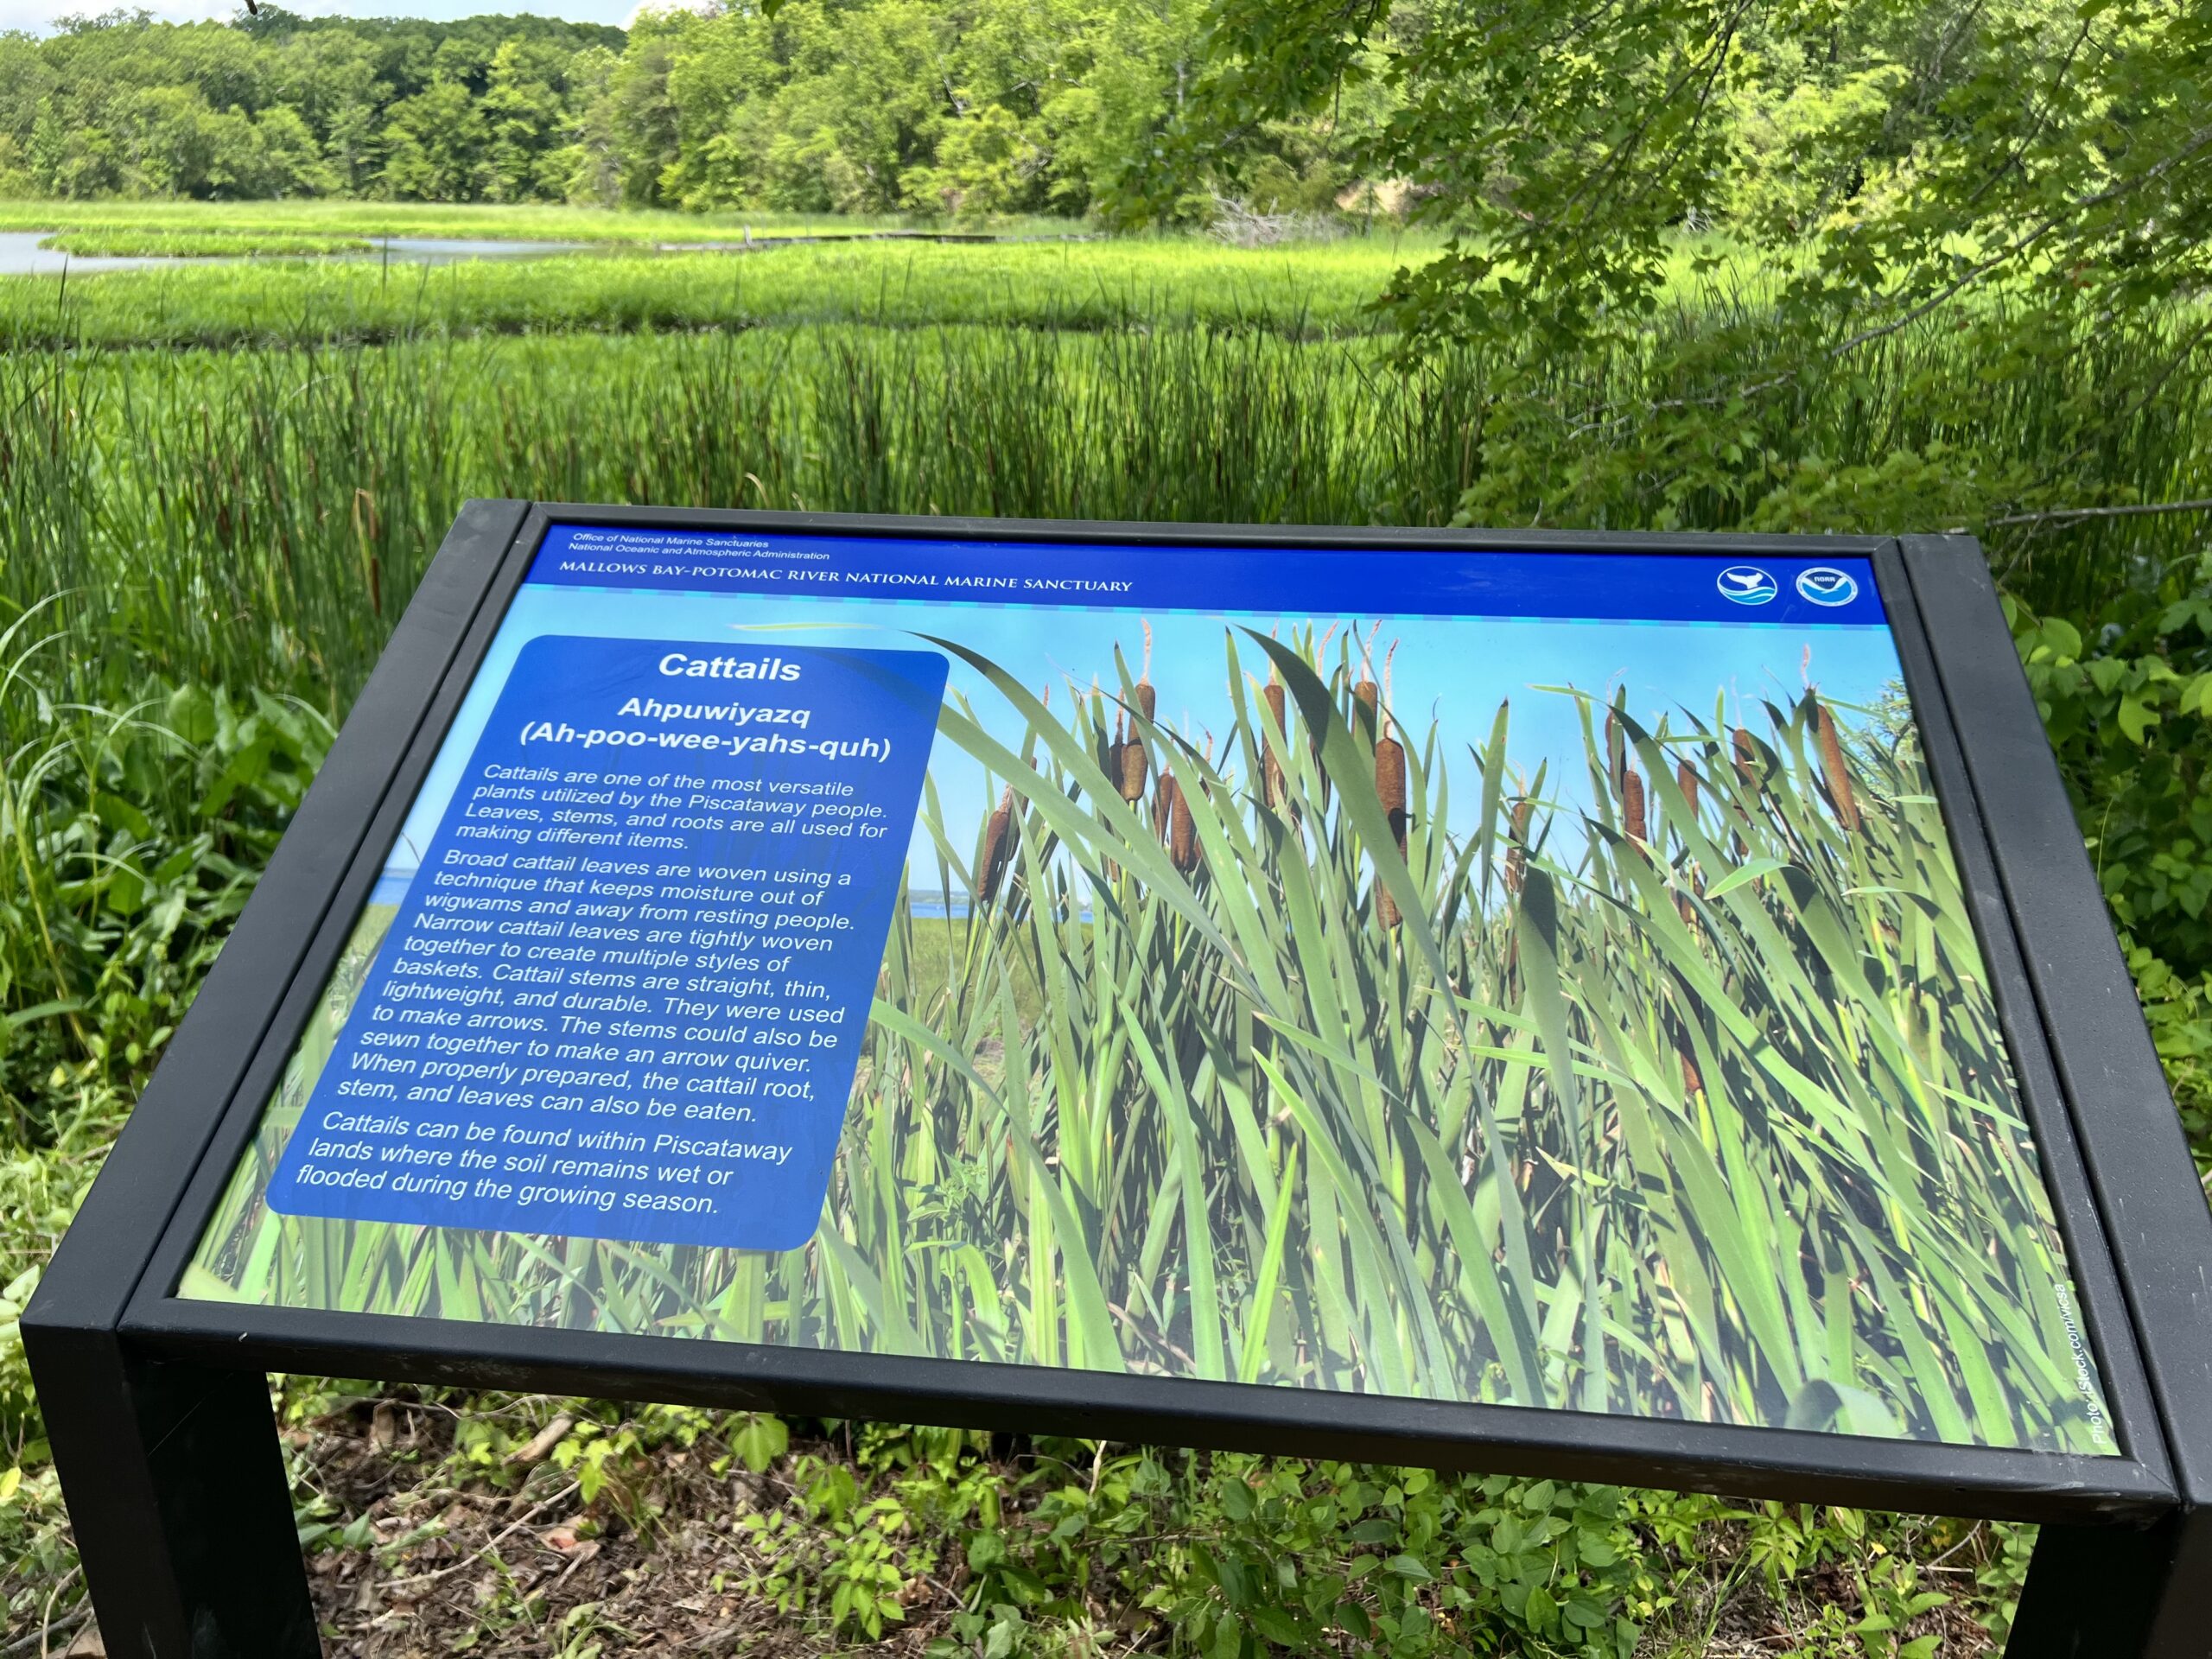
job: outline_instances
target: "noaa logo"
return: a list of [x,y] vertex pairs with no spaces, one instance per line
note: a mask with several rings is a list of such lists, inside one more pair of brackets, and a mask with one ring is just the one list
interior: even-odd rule
[[1738,605],[1751,606],[1766,604],[1776,597],[1778,590],[1775,579],[1763,569],[1749,566],[1737,566],[1726,569],[1718,576],[1717,586],[1722,596]]
[[1835,607],[1849,604],[1857,595],[1859,588],[1856,580],[1846,572],[1832,567],[1817,566],[1806,569],[1796,576],[1795,586],[1799,594],[1808,601],[1821,607]]

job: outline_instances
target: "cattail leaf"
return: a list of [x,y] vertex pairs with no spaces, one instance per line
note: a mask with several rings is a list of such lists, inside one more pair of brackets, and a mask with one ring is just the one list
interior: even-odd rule
[[926,1351],[907,1322],[897,1299],[889,1295],[873,1268],[834,1228],[817,1229],[816,1242],[832,1259],[852,1287],[874,1334],[875,1342],[892,1353],[919,1356]]
[[1788,860],[1763,855],[1747,860],[1710,885],[1706,891],[1705,897],[1709,899],[1719,898],[1739,887],[1786,868]]
[[1205,1173],[1192,1120],[1192,1105],[1175,1071],[1163,1065],[1146,1034],[1146,1021],[1138,1007],[1126,1003],[1122,1010],[1132,1052],[1160,1108],[1173,1140],[1182,1177],[1183,1217],[1190,1274],[1192,1347],[1200,1376],[1209,1380],[1227,1380],[1228,1375],[1215,1267],[1215,1243],[1209,1211]]
[[1274,1200],[1269,1208],[1266,1237],[1243,1332],[1240,1337],[1236,1380],[1249,1384],[1257,1381],[1267,1359],[1268,1334],[1272,1321],[1297,1184],[1296,1176],[1298,1149],[1294,1144],[1286,1150],[1284,1166]]
[[1436,1197],[1435,1207],[1456,1247],[1455,1263],[1505,1369],[1515,1403],[1531,1404],[1548,1399],[1540,1382],[1543,1371],[1532,1312],[1539,1305],[1532,1286],[1524,1281],[1510,1284],[1499,1276],[1493,1241],[1478,1226],[1472,1209],[1462,1201],[1462,1185],[1452,1170],[1438,1140],[1418,1122],[1410,1127]]
[[[1083,1236],[1025,1125],[1017,1123],[1005,1102],[967,1059],[937,1033],[913,1019],[910,1014],[877,998],[873,1001],[869,1020],[927,1051],[957,1073],[1001,1116],[1013,1131],[1013,1149],[1025,1162],[1037,1190],[1053,1210],[1064,1236],[1079,1240]],[[1107,1300],[1087,1252],[1071,1251],[1064,1255],[1070,1294],[1077,1314],[1086,1322],[1086,1346],[1094,1369],[1123,1370]]]
[[[1288,1082],[1269,1056],[1255,1056],[1304,1132],[1313,1168],[1325,1174],[1343,1203],[1337,1211],[1349,1246],[1354,1280],[1358,1282],[1363,1301],[1354,1305],[1370,1321],[1388,1321],[1394,1310],[1383,1264],[1393,1254],[1382,1233],[1383,1222],[1372,1201],[1372,1184],[1351,1170],[1311,1103]],[[1386,1390],[1404,1392],[1408,1376],[1400,1344],[1383,1336],[1387,1322],[1376,1332],[1368,1357]]]
[[1256,1016],[1264,1026],[1287,1040],[1319,1057],[1335,1067],[1355,1076],[1395,1099],[1399,1092],[1344,1049],[1331,1046],[1319,1037],[1299,1028],[1296,1025],[1277,1020],[1262,1014]]

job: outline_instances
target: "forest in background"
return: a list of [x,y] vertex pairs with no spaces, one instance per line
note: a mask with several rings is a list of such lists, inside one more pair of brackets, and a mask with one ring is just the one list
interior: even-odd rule
[[[1189,75],[1198,7],[1127,7],[1089,0],[993,0],[946,8],[906,0],[849,0],[766,19],[747,10],[647,12],[632,30],[502,16],[445,22],[300,18],[272,6],[234,22],[171,25],[125,11],[64,22],[50,39],[0,35],[0,196],[238,199],[305,196],[881,213],[1084,213]],[[1320,159],[1283,139],[1301,178]]]
[[[709,3],[645,10],[629,30],[522,16],[457,20],[302,18],[271,4],[228,22],[164,23],[128,9],[61,19],[50,38],[0,33],[0,198],[257,200],[303,197],[986,218],[1008,214],[1113,215],[1184,224],[1212,217],[1225,200],[1259,213],[1403,212],[1431,192],[1419,182],[1362,175],[1377,135],[1407,112],[1405,94],[1380,66],[1436,48],[1467,10],[1446,0],[1392,5],[1321,108],[1268,110],[1207,133],[1202,158],[1180,157],[1166,193],[1129,190],[1183,119],[1208,66],[1208,10],[1193,0],[829,0],[786,7]],[[1806,228],[1836,205],[1808,153],[1823,137],[1848,129],[1857,150],[1848,197],[1878,197],[1945,122],[1944,92],[1999,68],[2009,39],[2063,31],[2075,8],[2051,0],[2003,0],[1979,28],[1959,29],[1942,6],[1794,9],[1745,17],[1733,72],[1713,90],[1728,153],[1683,217],[1690,228],[1778,219]]]

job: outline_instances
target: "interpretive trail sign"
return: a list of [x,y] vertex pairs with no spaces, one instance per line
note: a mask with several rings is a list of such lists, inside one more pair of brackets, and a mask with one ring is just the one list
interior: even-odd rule
[[464,511],[23,1321],[109,1651],[286,1658],[318,1650],[264,1381],[272,1369],[951,1423],[1591,1478],[2044,1522],[2013,1654],[2212,1654],[2212,1224],[1978,550],[1969,540],[1578,536],[859,518],[478,503]]

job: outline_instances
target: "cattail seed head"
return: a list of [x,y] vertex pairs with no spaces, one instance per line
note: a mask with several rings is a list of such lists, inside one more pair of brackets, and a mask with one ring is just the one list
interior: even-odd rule
[[[1408,804],[1406,753],[1402,744],[1387,734],[1377,741],[1375,750],[1375,772],[1376,791],[1402,859],[1407,846]],[[1386,926],[1395,926],[1400,919],[1399,908],[1389,892],[1378,880],[1376,890],[1377,911]]]
[[1376,789],[1401,854],[1406,847],[1407,814],[1407,769],[1405,748],[1391,734],[1393,666],[1396,645],[1395,640],[1386,658],[1381,718],[1375,749]]
[[[1117,745],[1114,766],[1110,774],[1116,782],[1124,802],[1133,805],[1142,797],[1148,772],[1148,758],[1143,744],[1132,723],[1128,736]],[[1117,721],[1117,732],[1122,728]]]
[[1834,721],[1826,703],[1815,703],[1816,734],[1822,768],[1839,825],[1846,834],[1856,834],[1860,826],[1860,819]]
[[1354,684],[1355,713],[1358,732],[1371,738],[1376,728],[1376,714],[1379,699],[1379,689],[1376,683],[1370,678],[1363,678]]
[[1193,816],[1185,792],[1172,777],[1164,780],[1164,787],[1172,791],[1167,840],[1171,861],[1179,871],[1187,874],[1194,871],[1199,861]]
[[1376,890],[1376,910],[1378,918],[1385,928],[1395,929],[1400,925],[1402,918],[1400,907],[1387,888],[1378,882]]
[[1001,802],[988,819],[981,859],[980,898],[985,905],[992,901],[1011,857],[1013,836],[1011,822],[1014,799],[1010,785],[1003,791]]
[[1148,772],[1148,758],[1141,742],[1131,738],[1123,747],[1121,758],[1120,776],[1121,792],[1125,802],[1133,805],[1141,798]]
[[1401,852],[1406,844],[1408,822],[1407,764],[1405,748],[1395,738],[1386,736],[1378,741],[1375,751],[1376,791]]
[[1734,763],[1740,779],[1747,788],[1758,789],[1760,781],[1761,762],[1757,743],[1746,728],[1738,726],[1733,733]]
[[1374,677],[1370,650],[1381,625],[1379,621],[1372,626],[1361,647],[1362,663],[1359,679],[1353,685],[1356,728],[1372,742],[1378,731],[1377,714],[1379,704],[1380,690]]
[[1275,742],[1265,750],[1262,772],[1262,803],[1270,807],[1279,807],[1287,800],[1288,787],[1281,757],[1281,745],[1287,741],[1287,690],[1278,677],[1272,677],[1262,693],[1273,724]]
[[1621,778],[1624,830],[1631,842],[1641,843],[1646,840],[1645,790],[1642,777],[1632,768],[1625,768]]
[[1700,780],[1699,775],[1686,760],[1678,765],[1677,776],[1678,786],[1685,800],[1690,817],[1694,819],[1698,816]]

